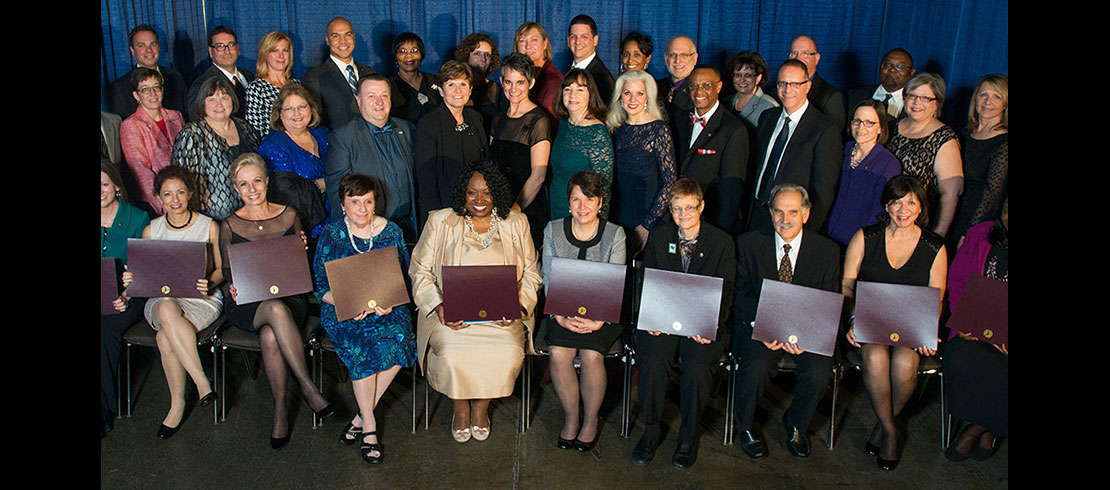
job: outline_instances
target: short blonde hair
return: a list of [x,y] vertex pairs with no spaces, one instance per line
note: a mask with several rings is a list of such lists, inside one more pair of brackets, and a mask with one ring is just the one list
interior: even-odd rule
[[256,77],[262,79],[268,78],[269,74],[269,69],[266,62],[269,52],[275,49],[278,43],[283,40],[287,42],[290,50],[289,61],[283,70],[284,75],[287,80],[291,77],[291,73],[293,61],[293,43],[291,37],[280,31],[273,31],[266,34],[259,42],[256,66]]
[[257,153],[251,152],[247,152],[239,155],[230,165],[229,174],[233,182],[237,175],[245,166],[253,165],[259,168],[262,172],[264,176],[268,176],[268,170],[266,160]]

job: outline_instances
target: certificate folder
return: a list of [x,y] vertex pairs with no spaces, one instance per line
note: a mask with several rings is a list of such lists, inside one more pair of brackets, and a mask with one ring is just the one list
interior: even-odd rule
[[206,277],[206,256],[208,244],[204,242],[144,239],[132,239],[128,238],[128,269],[135,277],[126,290],[129,297],[186,297],[199,298],[203,296],[197,289],[197,281]]
[[980,339],[996,345],[1008,344],[1008,283],[972,274],[968,278],[966,286],[959,303],[948,320],[947,326],[958,331],[971,334]]
[[716,340],[723,287],[723,278],[646,268],[644,275],[637,329],[691,337],[698,335],[709,340]]
[[241,305],[269,299],[285,297],[312,291],[313,283],[308,266],[304,243],[299,235],[287,235],[278,237],[228,245],[228,259],[236,292],[236,304]]
[[596,321],[619,323],[624,295],[624,288],[627,265],[554,257],[552,257],[544,314],[581,317]]
[[101,272],[101,315],[111,315],[119,313],[113,305],[113,301],[119,297],[119,291],[117,282],[115,258],[100,258]]
[[443,313],[446,322],[492,322],[499,321],[503,318],[510,320],[522,318],[517,277],[517,267],[513,265],[502,265],[498,266],[442,266]]
[[833,355],[844,296],[838,293],[776,281],[764,278],[754,324],[752,339],[770,342],[777,340],[781,342],[797,344],[800,349],[829,357]]
[[401,270],[396,247],[390,246],[330,261],[324,264],[338,320],[343,321],[351,319],[366,311],[373,313],[376,305],[384,309],[409,303],[409,297]]
[[856,287],[856,302],[854,326],[854,332],[857,342],[907,347],[914,349],[925,346],[936,350],[939,314],[940,290],[932,287],[868,282],[858,281]]

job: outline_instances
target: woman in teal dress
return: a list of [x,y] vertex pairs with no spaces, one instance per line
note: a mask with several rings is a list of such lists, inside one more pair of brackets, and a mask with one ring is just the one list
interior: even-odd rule
[[364,311],[352,319],[340,322],[337,318],[332,294],[325,267],[326,262],[390,246],[396,246],[401,270],[408,270],[410,258],[400,227],[374,212],[377,198],[383,194],[381,184],[374,178],[359,174],[350,174],[341,179],[338,188],[344,219],[327,224],[318,239],[314,263],[315,291],[321,307],[321,322],[339,357],[349,370],[359,411],[344,430],[340,440],[348,445],[360,440],[363,461],[375,464],[383,459],[382,446],[378,443],[374,408],[401,367],[411,366],[415,359],[415,342],[412,330],[412,315],[408,305],[386,308],[375,306],[373,311]]
[[599,215],[601,219],[607,219],[609,207],[614,157],[612,141],[603,121],[608,111],[598,91],[596,82],[588,71],[572,68],[562,80],[559,91],[555,95],[554,112],[560,123],[550,157],[552,177],[550,196],[550,213],[552,221],[570,217],[570,211],[566,204],[568,198],[560,192],[568,187],[570,178],[582,170],[593,170],[601,176],[603,191],[602,205]]

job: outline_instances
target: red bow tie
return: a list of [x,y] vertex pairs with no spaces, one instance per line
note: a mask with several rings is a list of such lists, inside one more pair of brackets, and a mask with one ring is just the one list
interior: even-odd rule
[[692,126],[695,123],[700,123],[703,127],[706,126],[707,122],[706,118],[697,116],[695,111],[690,114],[690,122]]

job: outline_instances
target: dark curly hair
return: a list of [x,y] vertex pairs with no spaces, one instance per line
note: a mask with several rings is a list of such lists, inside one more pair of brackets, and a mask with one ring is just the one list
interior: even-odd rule
[[452,190],[450,202],[454,212],[460,216],[466,215],[467,211],[465,207],[467,186],[474,173],[482,174],[491,193],[493,204],[499,218],[503,219],[507,218],[514,202],[514,197],[507,179],[494,163],[484,160],[470,162],[464,169]]
[[187,205],[187,210],[200,211],[200,195],[198,191],[198,187],[197,180],[193,172],[183,167],[174,165],[170,165],[161,169],[155,176],[153,182],[153,192],[156,198],[160,198],[160,192],[163,185],[169,179],[178,179],[190,193],[191,196]]
[[456,60],[461,62],[468,63],[470,54],[477,48],[479,43],[484,42],[488,43],[491,48],[491,62],[485,73],[480,74],[482,77],[487,76],[497,70],[501,65],[501,59],[497,45],[489,35],[484,33],[473,33],[466,36],[460,43],[453,53]]

